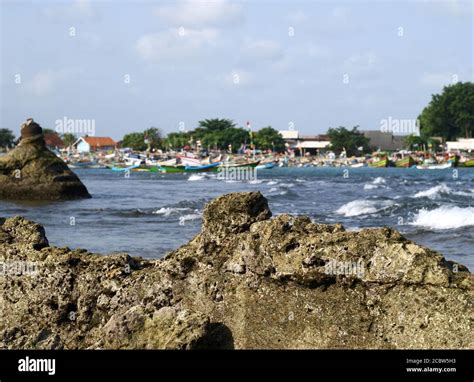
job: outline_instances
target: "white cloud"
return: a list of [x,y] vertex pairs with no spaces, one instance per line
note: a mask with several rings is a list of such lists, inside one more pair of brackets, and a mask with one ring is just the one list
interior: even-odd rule
[[156,8],[154,12],[157,16],[175,26],[194,27],[194,28],[205,27],[223,27],[234,24],[242,20],[242,10],[239,4],[232,3],[226,0],[201,1],[195,0],[184,0],[176,4],[163,6]]
[[244,69],[240,68],[236,68],[226,73],[221,74],[215,77],[217,82],[229,88],[246,86],[252,83],[253,79],[252,73]]
[[210,28],[202,29],[176,28],[172,28],[164,31],[145,35],[139,38],[136,44],[136,50],[143,59],[156,61],[171,59],[178,60],[196,55],[207,45],[213,44],[217,36],[217,30]]
[[459,80],[455,73],[445,72],[426,72],[422,74],[420,80],[421,84],[431,87],[436,88],[441,88],[448,85],[455,83]]
[[378,60],[376,55],[372,52],[365,53],[359,53],[351,55],[348,59],[346,59],[343,65],[344,69],[350,72],[360,72],[374,68],[375,65]]
[[454,16],[463,16],[468,15],[472,16],[474,9],[474,5],[472,1],[468,0],[425,0],[424,3],[433,6],[436,10],[445,14],[450,14]]
[[306,14],[306,13],[301,10],[295,10],[297,11],[290,12],[288,16],[288,19],[291,23],[298,24],[305,22],[308,18]]
[[256,41],[247,42],[243,47],[242,52],[243,56],[248,60],[255,60],[259,61],[264,60],[277,60],[283,57],[283,52],[280,44],[274,41],[270,40],[258,40]]
[[326,58],[330,57],[330,53],[328,48],[323,46],[317,45],[310,43],[307,51],[309,56],[313,58]]
[[44,15],[51,20],[56,21],[62,21],[66,20],[75,22],[79,22],[95,20],[98,18],[98,14],[91,4],[92,4],[90,0],[76,0],[72,2],[67,4],[55,4],[44,8]]
[[28,93],[32,94],[36,96],[44,96],[50,94],[54,87],[57,79],[55,74],[52,70],[45,71],[39,72],[34,75],[31,80],[26,80],[25,87]]

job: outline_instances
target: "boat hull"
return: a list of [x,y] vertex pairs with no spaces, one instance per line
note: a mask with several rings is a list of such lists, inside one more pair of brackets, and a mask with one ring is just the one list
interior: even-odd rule
[[459,162],[458,165],[460,167],[474,167],[474,159],[470,159],[472,160],[469,160],[465,162]]
[[369,165],[371,167],[377,168],[381,168],[388,167],[389,163],[389,160],[387,159],[383,159],[378,161],[372,162],[370,162]]
[[395,166],[399,168],[407,168],[412,167],[415,163],[414,159],[410,156],[409,156],[395,162]]

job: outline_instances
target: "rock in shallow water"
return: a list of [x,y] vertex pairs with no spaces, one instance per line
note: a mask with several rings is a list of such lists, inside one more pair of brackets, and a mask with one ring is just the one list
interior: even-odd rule
[[386,228],[348,232],[340,225],[315,224],[308,217],[283,215],[271,219],[266,199],[258,192],[228,194],[214,200],[205,207],[203,231],[187,244],[160,260],[148,260],[122,255],[101,256],[81,250],[49,247],[39,226],[18,217],[0,222],[0,260],[7,264],[20,260],[37,264],[35,274],[5,272],[1,279],[0,348],[163,348],[171,349],[216,348],[472,348],[474,343],[472,335],[474,278],[465,267],[445,260],[441,255],[407,240],[396,231]]
[[41,127],[30,118],[22,127],[20,144],[6,155],[0,158],[0,199],[27,200],[57,200],[66,199],[89,198],[90,196],[86,188],[76,175],[70,170],[66,164],[46,147]]

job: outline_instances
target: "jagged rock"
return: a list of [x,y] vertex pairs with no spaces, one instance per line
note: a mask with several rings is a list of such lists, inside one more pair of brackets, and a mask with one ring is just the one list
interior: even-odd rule
[[125,254],[106,256],[65,248],[50,247],[38,225],[21,218],[0,220],[0,260],[6,264],[20,260],[37,264],[35,275],[5,273],[0,279],[0,348],[151,348],[174,349],[215,348],[473,348],[474,340],[472,335],[474,278],[464,266],[446,260],[439,254],[409,241],[393,229],[385,228],[346,232],[340,224],[326,225],[313,223],[308,217],[283,215],[271,219],[266,199],[258,192],[225,195],[212,201],[205,209],[203,231],[188,243],[159,260],[133,258]]
[[86,188],[75,174],[68,168],[66,164],[46,147],[41,127],[30,118],[22,125],[21,134],[21,140],[18,146],[0,159],[0,199],[31,200],[52,200],[86,198],[91,197]]

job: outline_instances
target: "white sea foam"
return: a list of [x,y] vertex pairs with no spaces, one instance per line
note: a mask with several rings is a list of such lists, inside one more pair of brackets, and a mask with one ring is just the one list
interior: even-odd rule
[[151,213],[165,216],[168,216],[175,212],[186,211],[191,209],[187,208],[179,208],[167,207],[163,207]]
[[364,186],[364,190],[369,190],[378,188],[378,186],[374,184],[365,184]]
[[194,174],[193,174],[189,177],[188,181],[197,181],[202,180],[206,177],[204,175]]
[[449,194],[453,191],[445,184],[443,183],[432,187],[427,190],[418,192],[413,196],[416,198],[421,198],[426,197],[430,199],[435,199],[439,197],[443,194]]
[[188,214],[184,215],[179,218],[180,222],[182,222],[194,220],[200,219],[203,216],[199,213],[194,213],[196,214]]
[[419,210],[410,224],[413,225],[433,229],[438,229],[442,230],[447,229],[454,229],[467,226],[474,226],[474,207],[465,207],[463,208],[455,206],[442,206],[432,210],[423,209]]
[[279,183],[275,181],[274,181],[270,181],[269,180],[268,185],[275,185]]
[[384,178],[382,177],[376,177],[372,182],[364,185],[364,190],[370,190],[375,189],[381,187],[385,187],[384,185],[386,182]]
[[338,209],[335,213],[342,215],[346,217],[350,217],[368,214],[372,214],[383,210],[393,205],[395,203],[392,201],[387,201],[365,200],[356,200],[345,204]]

